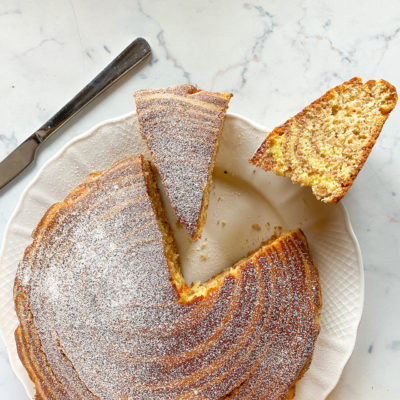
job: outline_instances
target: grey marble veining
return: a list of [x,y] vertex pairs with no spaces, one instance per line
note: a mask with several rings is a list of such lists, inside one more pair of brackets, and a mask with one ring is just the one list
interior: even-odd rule
[[[230,109],[269,127],[280,124],[331,87],[355,75],[368,79],[385,78],[400,89],[400,8],[398,0],[364,1],[325,0],[269,1],[202,1],[122,0],[117,2],[68,0],[24,2],[13,0],[2,0],[0,4],[0,40],[2,72],[0,76],[0,159],[6,155],[44,122],[92,78],[135,37],[143,36],[150,42],[154,53],[151,62],[136,74],[125,77],[112,89],[97,100],[46,143],[39,153],[36,163],[0,194],[0,236],[22,192],[43,164],[69,140],[102,120],[126,113],[134,108],[132,94],[136,89],[190,82],[207,89],[232,91],[234,95]],[[349,212],[363,255],[366,283],[365,308],[354,352],[329,400],[399,399],[400,388],[400,243],[400,105],[392,113],[372,153],[344,202]],[[24,390],[10,368],[4,346],[0,342],[0,399],[25,399]]]

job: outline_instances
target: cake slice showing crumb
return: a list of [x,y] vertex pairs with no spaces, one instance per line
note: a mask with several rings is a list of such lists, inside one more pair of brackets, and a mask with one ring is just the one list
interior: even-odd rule
[[252,164],[280,175],[289,177],[295,183],[305,186],[310,186],[316,198],[327,203],[337,203],[348,191],[371,151],[389,114],[396,105],[397,95],[395,87],[383,80],[362,82],[361,78],[356,77],[329,91],[286,122],[272,131],[250,160]]

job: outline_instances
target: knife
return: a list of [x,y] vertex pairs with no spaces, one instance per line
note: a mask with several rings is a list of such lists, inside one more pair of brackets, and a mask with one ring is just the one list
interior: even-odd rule
[[0,163],[0,190],[32,163],[35,157],[35,154],[40,144],[44,142],[51,134],[82,109],[86,105],[130,70],[148,57],[151,53],[151,49],[147,41],[141,37],[135,40],[126,48],[104,69],[74,97],[49,120],[20,145]]

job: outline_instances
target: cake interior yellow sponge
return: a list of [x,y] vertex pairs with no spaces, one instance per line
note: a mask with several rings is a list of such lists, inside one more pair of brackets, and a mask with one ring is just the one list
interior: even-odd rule
[[306,107],[299,113],[271,132],[253,156],[250,162],[257,166],[283,176],[291,177],[292,182],[311,187],[315,197],[327,203],[337,203],[348,191],[371,151],[389,114],[395,106],[397,101],[396,89],[384,80],[362,82],[361,78],[356,77],[330,90],[321,97]]

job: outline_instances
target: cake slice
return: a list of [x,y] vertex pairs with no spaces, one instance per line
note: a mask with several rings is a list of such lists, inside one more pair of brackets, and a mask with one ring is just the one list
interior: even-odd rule
[[137,111],[141,134],[146,142],[172,205],[176,214],[178,223],[184,225],[190,237],[195,241],[199,238],[205,221],[211,180],[220,136],[222,131],[227,107],[232,94],[226,93],[216,93],[199,90],[191,85],[184,84],[164,89],[138,91],[135,96]]
[[257,166],[283,176],[291,177],[292,182],[311,187],[316,198],[327,203],[337,203],[348,191],[366,160],[389,114],[395,106],[397,101],[396,89],[385,80],[362,82],[361,78],[356,77],[329,91],[286,122],[272,131],[249,161]]

